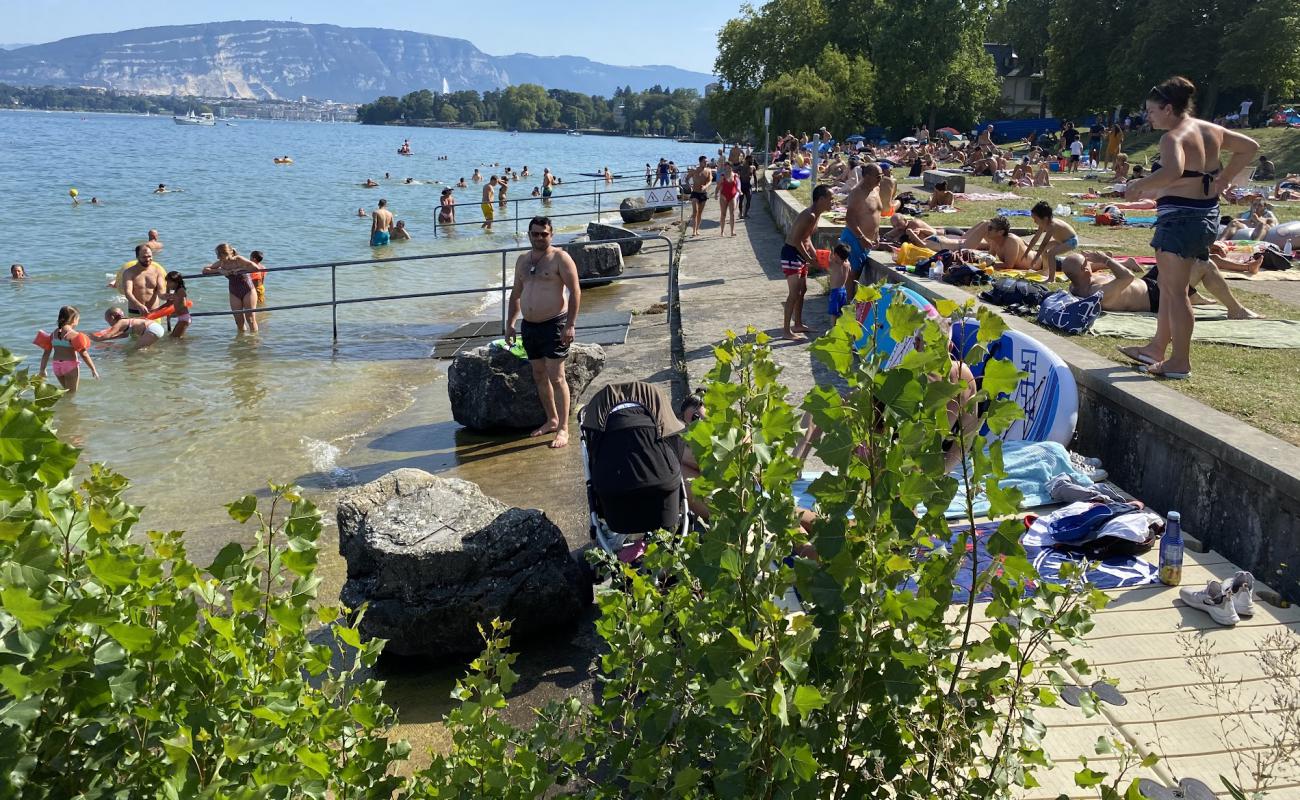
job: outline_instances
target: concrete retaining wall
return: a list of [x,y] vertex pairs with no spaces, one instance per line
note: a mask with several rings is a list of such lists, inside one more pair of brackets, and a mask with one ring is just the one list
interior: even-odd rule
[[[777,227],[784,233],[788,234],[796,217],[806,207],[792,193],[786,190],[768,189],[767,193],[769,210]],[[814,247],[821,249],[832,249],[844,227],[824,221],[820,221],[813,237]]]
[[[1101,459],[1112,480],[1162,514],[1178,509],[1189,533],[1249,571],[1287,600],[1300,603],[1300,449],[1213,409],[1128,368],[1108,360],[1020,318],[1004,314],[1009,326],[1035,337],[1069,363],[1079,389],[1080,409],[1074,449]],[[963,289],[912,275],[903,275],[873,254],[873,278],[902,282],[931,299],[945,298],[962,304],[973,297]]]

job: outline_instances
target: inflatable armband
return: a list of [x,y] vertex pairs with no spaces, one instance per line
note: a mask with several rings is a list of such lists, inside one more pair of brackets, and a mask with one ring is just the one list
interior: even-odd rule
[[[32,343],[46,351],[52,350],[53,346],[53,335],[43,330],[38,331]],[[89,348],[90,340],[84,333],[75,332],[70,340],[71,347],[76,352],[84,352]]]
[[[169,303],[147,314],[144,318],[150,320],[156,320],[172,316],[178,313],[173,304]],[[188,298],[183,302],[187,310],[193,307],[193,302]]]
[[32,343],[44,350],[48,350],[52,349],[52,335],[44,330],[38,330],[38,331]]

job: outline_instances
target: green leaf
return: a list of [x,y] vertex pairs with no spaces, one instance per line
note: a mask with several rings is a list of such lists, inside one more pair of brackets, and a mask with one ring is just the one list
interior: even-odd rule
[[1077,786],[1084,788],[1100,785],[1108,773],[1094,771],[1087,767],[1084,767],[1074,774],[1074,781]]
[[221,549],[207,570],[209,574],[220,580],[230,577],[232,566],[241,563],[244,556],[244,548],[238,542],[230,542]]
[[107,627],[107,632],[129,652],[136,653],[149,648],[154,638],[154,633],[150,628],[140,625],[125,623],[117,623]]
[[55,602],[44,602],[33,597],[26,591],[17,587],[8,587],[0,591],[0,600],[5,610],[9,613],[25,628],[35,630],[44,628],[52,623],[68,604]]
[[733,626],[727,629],[731,634],[737,643],[743,648],[751,652],[757,651],[757,645],[740,631],[739,628]]
[[820,691],[816,687],[808,685],[800,685],[795,690],[792,701],[797,713],[800,717],[805,718],[811,713],[824,707],[826,702]]
[[226,505],[230,517],[241,524],[245,522],[254,515],[257,509],[257,498],[253,495],[249,494],[244,496],[240,499]]
[[328,778],[330,774],[330,764],[328,758],[323,754],[312,749],[305,745],[301,745],[295,752],[296,756],[302,764],[323,778]]
[[1026,374],[1018,370],[1009,360],[1001,359],[992,359],[986,362],[982,384],[983,389],[991,397],[997,398],[1003,395],[1011,395]]

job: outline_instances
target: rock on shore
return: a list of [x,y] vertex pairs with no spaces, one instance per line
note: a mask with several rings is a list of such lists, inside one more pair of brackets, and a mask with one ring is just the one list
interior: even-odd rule
[[620,214],[625,224],[630,223],[641,223],[650,221],[656,209],[652,207],[648,207],[643,197],[630,197],[622,200],[620,204]]
[[637,233],[616,225],[610,225],[597,222],[589,222],[586,231],[588,238],[593,241],[612,241],[617,242],[624,257],[635,255],[640,252],[643,244]]
[[[448,370],[448,393],[453,417],[460,425],[480,431],[533,429],[542,425],[546,420],[539,401],[529,362],[503,349],[484,346],[456,354]],[[564,368],[571,398],[578,398],[605,366],[605,352],[599,344],[573,343]]]
[[580,239],[565,245],[564,249],[575,262],[580,280],[589,281],[616,277],[622,274],[624,270],[623,253],[620,245],[614,242],[593,244],[589,241]]
[[512,620],[512,636],[520,640],[571,624],[591,601],[591,585],[586,571],[572,558],[561,530],[539,510],[514,508],[484,494],[476,484],[458,479],[444,479],[416,469],[399,469],[373,482],[344,493],[337,505],[340,551],[347,564],[347,579],[340,596],[351,609],[368,604],[361,626],[363,636],[388,639],[385,653],[404,656],[461,657],[481,653],[483,642],[477,626],[489,627],[493,618]]

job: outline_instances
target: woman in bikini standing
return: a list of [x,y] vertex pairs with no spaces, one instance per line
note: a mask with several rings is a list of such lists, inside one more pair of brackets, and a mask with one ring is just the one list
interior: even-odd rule
[[[203,269],[202,274],[223,274],[228,280],[229,302],[232,311],[252,310],[256,308],[256,297],[251,274],[260,270],[256,263],[237,254],[235,248],[225,243],[217,245],[215,252],[218,260]],[[244,332],[246,323],[250,332],[258,332],[258,322],[254,313],[237,313],[233,315],[239,332]]]
[[[1248,136],[1192,116],[1195,86],[1184,77],[1174,77],[1150,89],[1145,106],[1153,128],[1165,131],[1159,143],[1159,163],[1146,178],[1127,183],[1125,199],[1155,198],[1157,205],[1157,219],[1152,243],[1157,261],[1157,282],[1161,297],[1155,338],[1145,346],[1120,348],[1121,353],[1142,365],[1141,372],[1169,379],[1185,379],[1191,376],[1190,345],[1195,320],[1188,290],[1191,271],[1197,260],[1209,260],[1209,246],[1217,236],[1219,219],[1218,197],[1228,186],[1230,176],[1238,175],[1255,157],[1259,144]],[[1222,149],[1233,154],[1226,168],[1219,163]]]

